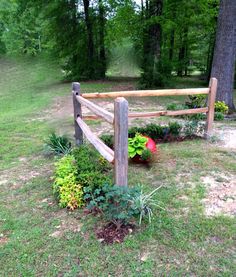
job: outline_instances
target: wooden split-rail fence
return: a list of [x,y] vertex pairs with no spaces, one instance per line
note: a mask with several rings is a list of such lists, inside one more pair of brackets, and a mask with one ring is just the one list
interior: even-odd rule
[[[140,118],[166,116],[174,116],[188,114],[206,113],[207,115],[205,133],[206,138],[210,136],[214,118],[214,107],[217,88],[217,78],[211,78],[209,88],[177,89],[153,90],[119,91],[119,92],[92,93],[81,93],[79,82],[74,82],[72,86],[74,113],[74,120],[76,144],[79,145],[83,143],[83,134],[88,140],[98,151],[105,159],[114,164],[114,183],[121,186],[127,186],[128,182],[128,118]],[[200,108],[171,111],[141,112],[133,113],[129,113],[128,108],[128,101],[123,97],[136,97],[159,96],[167,96],[196,95],[203,94],[208,95],[208,103],[206,107]],[[93,133],[89,127],[82,119],[95,119],[97,118],[102,118],[113,126],[114,130],[114,150],[110,149],[102,140]],[[90,99],[102,99],[105,98],[114,98],[114,113],[110,112],[90,101]],[[82,106],[84,106],[94,113],[96,116],[87,116],[83,117],[82,112]]]

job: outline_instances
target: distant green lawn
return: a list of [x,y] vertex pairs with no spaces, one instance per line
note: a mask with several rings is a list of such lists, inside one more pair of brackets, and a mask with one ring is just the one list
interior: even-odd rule
[[[164,144],[160,146],[158,162],[149,168],[133,165],[129,167],[129,185],[142,183],[145,191],[149,191],[158,186],[163,185],[156,197],[163,203],[165,211],[156,210],[152,224],[139,228],[125,239],[124,243],[104,246],[94,236],[94,228],[102,225],[99,218],[88,215],[79,210],[72,213],[59,208],[51,190],[53,161],[42,156],[43,140],[53,127],[44,117],[44,111],[48,109],[57,96],[65,96],[70,94],[71,84],[60,82],[61,74],[57,64],[49,59],[0,58],[1,71],[0,80],[0,276],[101,276],[143,276],[234,276],[236,271],[235,258],[236,244],[235,219],[227,216],[205,217],[201,200],[207,195],[207,190],[200,177],[222,173],[226,175],[236,175],[235,152],[220,149],[203,140],[186,141],[181,143]],[[87,92],[109,90],[116,84],[111,82],[105,83],[89,82],[81,85]],[[193,78],[191,82],[178,80],[177,86],[202,86]],[[55,127],[64,128],[65,121],[55,121]],[[169,102],[170,98],[162,98],[159,103],[164,105]]]

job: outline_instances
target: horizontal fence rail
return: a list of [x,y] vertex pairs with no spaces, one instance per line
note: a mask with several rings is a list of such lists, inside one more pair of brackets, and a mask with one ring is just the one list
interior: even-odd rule
[[98,151],[101,155],[111,163],[115,162],[114,161],[114,151],[111,149],[101,140],[94,134],[86,123],[79,117],[77,119],[78,126],[79,125],[86,137],[90,142]]
[[76,96],[76,98],[80,103],[86,107],[91,111],[93,112],[98,116],[102,118],[106,121],[112,124],[113,124],[114,120],[114,115],[111,113],[102,108],[88,100],[83,98],[82,96]]
[[87,99],[106,98],[129,97],[138,97],[159,96],[174,96],[189,95],[208,94],[209,92],[209,88],[197,88],[193,89],[174,89],[154,90],[147,90],[127,91],[114,92],[94,93],[88,93],[82,94],[83,97]]
[[[75,81],[72,86],[74,113],[75,137],[77,145],[83,144],[83,133],[89,141],[98,151],[101,155],[111,163],[114,163],[114,174],[115,184],[122,186],[127,186],[128,164],[128,118],[140,118],[166,116],[175,116],[187,114],[192,114],[207,113],[205,136],[207,139],[211,134],[214,117],[214,109],[217,87],[217,78],[211,78],[209,88],[179,89],[153,90],[128,91],[97,93],[90,93],[80,94],[80,84]],[[172,111],[171,110],[151,112],[140,112],[128,113],[128,101],[123,97],[135,97],[158,96],[170,96],[193,95],[197,95],[199,94],[208,94],[208,102],[207,107],[191,109]],[[90,119],[98,119],[101,118],[113,125],[114,131],[114,151],[107,146],[101,139],[97,137],[83,120]],[[98,99],[100,98],[116,98],[114,102],[114,114],[105,110],[89,100],[87,99]],[[95,115],[82,116],[82,105],[92,111]]]
[[[166,111],[148,112],[143,112],[129,113],[128,116],[130,118],[140,118],[151,117],[170,116],[174,116],[188,114],[192,114],[207,113],[208,111],[208,107],[202,107],[204,108],[189,109],[173,111]],[[100,117],[92,115],[87,115],[82,118],[85,120],[95,120],[100,118]]]

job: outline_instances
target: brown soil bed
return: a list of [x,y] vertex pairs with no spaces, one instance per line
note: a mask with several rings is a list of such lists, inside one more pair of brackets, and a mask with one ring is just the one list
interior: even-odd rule
[[131,233],[132,233],[134,229],[134,225],[129,224],[125,225],[122,225],[118,230],[116,226],[116,225],[112,223],[108,223],[108,224],[97,230],[96,231],[96,235],[99,240],[100,241],[105,244],[121,243],[123,242],[125,237]]

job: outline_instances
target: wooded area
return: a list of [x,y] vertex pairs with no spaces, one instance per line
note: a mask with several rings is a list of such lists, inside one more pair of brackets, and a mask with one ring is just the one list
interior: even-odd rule
[[219,81],[217,100],[225,101],[231,110],[235,109],[233,101],[233,89],[235,72],[236,40],[236,2],[229,0],[191,0],[187,1],[181,0],[143,0],[139,1],[129,0],[65,0],[55,1],[49,0],[45,1],[39,0],[30,1],[16,0],[0,0],[0,54],[11,53],[35,55],[47,52],[60,59],[61,66],[66,80],[92,80],[105,78],[110,61],[112,48],[118,45],[122,45],[123,41],[128,39],[132,45],[133,53],[140,69],[139,87],[142,89],[164,87],[168,87],[171,79],[175,76],[181,77],[196,74],[208,82],[210,77],[216,77]]

